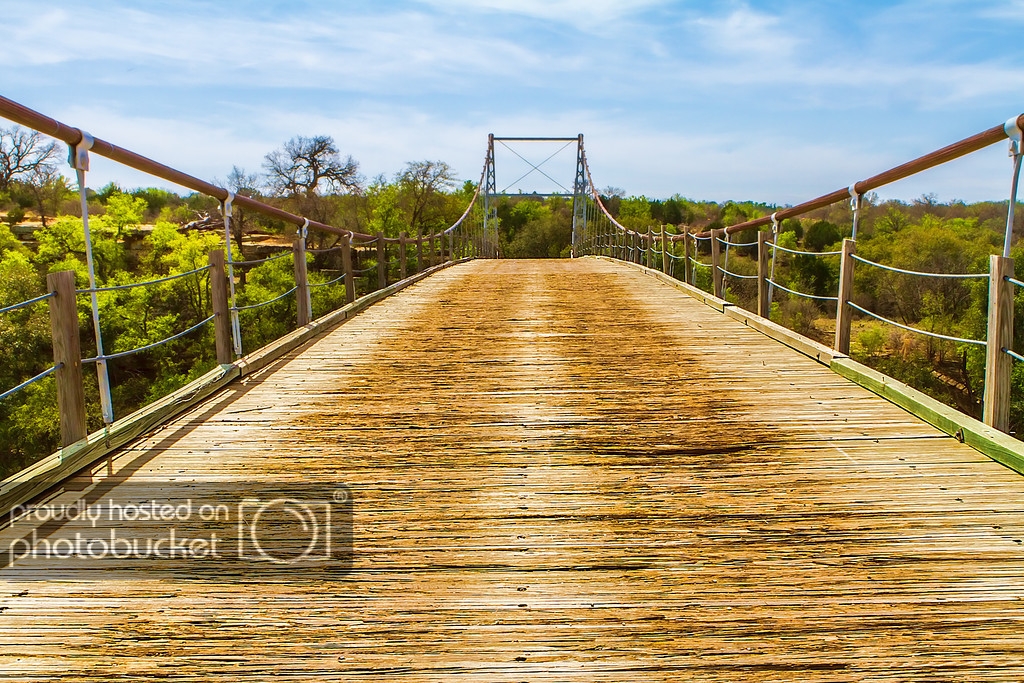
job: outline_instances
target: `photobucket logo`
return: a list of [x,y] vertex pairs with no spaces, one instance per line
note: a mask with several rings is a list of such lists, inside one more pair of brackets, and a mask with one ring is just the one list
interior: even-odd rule
[[336,490],[330,500],[315,500],[291,498],[276,498],[269,500],[248,499],[239,504],[237,536],[239,556],[282,565],[294,564],[306,561],[331,559],[336,549],[336,506],[348,503],[347,490]]
[[[5,531],[0,550],[7,550],[4,567],[35,572],[48,568],[135,570],[142,567],[148,572],[165,570],[199,573],[206,569],[231,572],[304,571],[346,571],[351,565],[351,501],[347,487],[336,487],[327,495],[314,495],[293,485],[236,485],[243,495],[234,495],[224,482],[188,485],[189,496],[164,500],[136,498],[118,488],[120,495],[86,505],[85,499],[69,503],[18,507],[11,514],[11,524]],[[144,492],[151,493],[154,485],[149,484]],[[186,569],[180,563],[191,563]]]
[[75,532],[73,536],[56,538],[40,537],[35,529],[30,536],[12,540],[7,552],[11,562],[28,558],[69,560],[74,559],[89,560],[143,558],[161,558],[165,559],[218,557],[224,542],[215,533],[206,538],[178,538],[175,528],[170,528],[166,536],[154,538],[129,538],[118,536],[118,529],[109,529],[109,536],[101,537]]

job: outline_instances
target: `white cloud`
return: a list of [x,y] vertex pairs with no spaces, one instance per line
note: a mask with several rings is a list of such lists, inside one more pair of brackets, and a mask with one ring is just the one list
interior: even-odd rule
[[74,16],[58,8],[36,18],[26,11],[14,17],[11,23],[19,26],[7,50],[0,52],[0,63],[11,69],[87,61],[113,63],[114,67],[90,76],[111,85],[182,85],[215,84],[269,87],[303,87],[380,92],[382,87],[401,85],[419,92],[460,88],[467,78],[485,73],[511,79],[537,68],[559,69],[558,58],[538,54],[516,42],[491,35],[456,31],[431,15],[414,12],[338,16],[334,14],[300,14],[271,21],[237,16],[202,18],[184,12],[167,15],[116,6],[107,11]]
[[723,17],[700,17],[692,21],[706,47],[714,52],[772,58],[791,54],[798,42],[795,36],[783,29],[784,23],[779,16],[755,11],[746,6],[742,6]]

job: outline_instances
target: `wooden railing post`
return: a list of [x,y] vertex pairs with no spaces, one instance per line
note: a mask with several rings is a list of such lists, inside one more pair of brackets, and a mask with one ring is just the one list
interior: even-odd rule
[[296,285],[297,325],[301,327],[308,325],[311,320],[311,300],[308,279],[305,244],[305,240],[301,235],[293,241],[293,255],[294,273]]
[[713,292],[715,297],[719,298],[723,298],[723,275],[720,264],[721,251],[720,247],[719,238],[722,230],[711,230],[711,237],[712,268],[713,282]]
[[770,233],[763,231],[758,231],[757,236],[757,285],[758,315],[764,318],[770,318],[770,310],[771,302],[769,298],[769,288],[768,284],[769,274],[769,255],[768,238]]
[[666,274],[670,273],[670,266],[671,258],[669,255],[669,246],[670,242],[667,238],[666,230],[664,224],[661,227],[662,272]]
[[683,281],[689,284],[693,285],[691,257],[689,225],[684,226],[684,240],[683,238],[684,246],[683,277]]
[[424,261],[423,240],[422,229],[417,228],[416,244],[417,252],[417,272],[424,270]]
[[449,232],[447,235],[447,257],[445,262],[454,260],[454,238],[453,233]]
[[401,231],[399,238],[399,257],[400,279],[404,280],[407,276],[407,231]]
[[216,355],[218,364],[223,365],[231,364],[233,352],[231,333],[231,324],[227,282],[225,270],[225,252],[219,249],[209,252],[210,278],[210,290],[214,320]]
[[427,261],[427,266],[430,267],[434,266],[436,263],[436,253],[435,236],[432,230],[429,235],[429,251]]
[[834,349],[840,353],[849,355],[851,332],[852,316],[853,310],[847,303],[852,299],[854,268],[855,262],[853,258],[857,242],[848,238],[843,240],[840,268],[839,287],[837,299],[836,326]]
[[1014,276],[1014,260],[993,254],[990,258],[990,277],[985,380],[983,406],[983,419],[986,424],[1005,433],[1009,428],[1012,358],[1002,350],[1013,348],[1014,285],[1005,279]]
[[377,264],[378,280],[378,289],[384,289],[387,285],[387,258],[385,238],[383,232],[378,231],[376,237]]
[[342,238],[342,252],[343,268],[345,275],[346,298],[348,304],[355,301],[355,275],[353,266],[352,251],[352,235],[348,234]]
[[648,232],[645,238],[647,250],[646,253],[646,266],[649,268],[653,268],[653,245],[654,243],[652,229],[649,226]]
[[55,373],[62,448],[87,438],[87,428],[80,341],[75,286],[75,275],[73,271],[59,271],[47,275],[47,290],[55,295],[48,300],[52,337],[54,362],[57,369]]

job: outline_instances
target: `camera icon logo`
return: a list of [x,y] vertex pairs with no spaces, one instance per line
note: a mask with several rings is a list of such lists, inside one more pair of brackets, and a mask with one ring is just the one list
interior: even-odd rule
[[238,503],[237,547],[239,558],[279,565],[308,564],[329,561],[341,549],[337,547],[335,523],[339,521],[336,507],[348,501],[336,493],[329,499],[309,499],[293,497],[280,497],[265,499],[246,499]]

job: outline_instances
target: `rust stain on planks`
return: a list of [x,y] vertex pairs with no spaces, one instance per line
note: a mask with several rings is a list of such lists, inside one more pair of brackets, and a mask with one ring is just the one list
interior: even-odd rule
[[588,259],[572,261],[478,261],[448,269],[369,309],[335,331],[217,396],[68,484],[70,490],[98,480],[116,497],[120,481],[189,481],[198,477],[347,483],[354,494],[354,567],[348,575],[327,583],[238,581],[226,576],[183,576],[177,582],[140,572],[126,581],[1,581],[0,680],[107,680],[113,677],[262,680],[273,674],[298,679],[521,680],[1018,680],[1024,675],[1019,658],[1024,479],[800,354],[625,266]]

